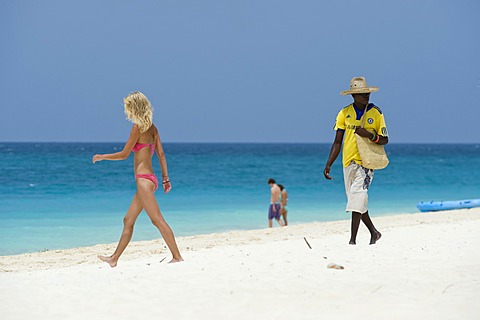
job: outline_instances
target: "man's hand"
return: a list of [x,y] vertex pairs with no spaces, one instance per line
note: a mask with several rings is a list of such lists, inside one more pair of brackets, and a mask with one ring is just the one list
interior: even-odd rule
[[372,133],[366,130],[366,129],[362,127],[358,127],[355,129],[355,133],[362,137],[363,137],[371,139],[372,137]]
[[326,165],[324,171],[324,175],[326,179],[331,180],[332,180],[332,177],[329,175],[330,171],[330,166],[328,165]]

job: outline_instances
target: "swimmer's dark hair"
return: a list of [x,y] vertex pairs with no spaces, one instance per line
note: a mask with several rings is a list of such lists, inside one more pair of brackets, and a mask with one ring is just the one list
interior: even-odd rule
[[276,183],[274,179],[270,178],[269,177],[268,184],[275,184]]
[[278,188],[279,187],[282,192],[284,188],[284,186],[282,184],[278,184]]

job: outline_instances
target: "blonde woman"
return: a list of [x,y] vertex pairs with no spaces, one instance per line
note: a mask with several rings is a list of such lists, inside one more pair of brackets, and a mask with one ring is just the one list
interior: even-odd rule
[[110,256],[97,256],[112,267],[117,265],[118,260],[132,238],[135,221],[144,208],[152,222],[159,230],[173,257],[170,262],[178,262],[183,261],[176,243],[173,232],[162,216],[154,194],[158,187],[158,180],[153,170],[152,161],[153,152],[157,153],[162,173],[162,184],[165,194],[171,190],[171,185],[169,180],[166,160],[157,128],[152,122],[153,110],[149,101],[145,95],[140,92],[133,92],[124,99],[124,107],[126,116],[133,124],[129,138],[122,151],[110,154],[97,154],[93,156],[93,163],[105,160],[126,160],[133,150],[134,154],[134,172],[137,189],[129,208],[124,218],[124,224],[123,231],[115,252]]

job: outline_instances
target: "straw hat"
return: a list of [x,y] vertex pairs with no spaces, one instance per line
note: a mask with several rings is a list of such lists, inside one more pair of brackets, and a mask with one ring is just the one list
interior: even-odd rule
[[368,86],[366,81],[364,77],[355,77],[351,79],[350,84],[350,90],[346,90],[339,93],[343,95],[365,93],[377,92],[380,88],[373,86]]

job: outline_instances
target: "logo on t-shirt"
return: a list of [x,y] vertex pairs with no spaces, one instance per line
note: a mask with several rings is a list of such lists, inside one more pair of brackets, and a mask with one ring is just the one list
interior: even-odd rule
[[372,124],[374,122],[373,118],[368,118],[367,122],[370,124]]

